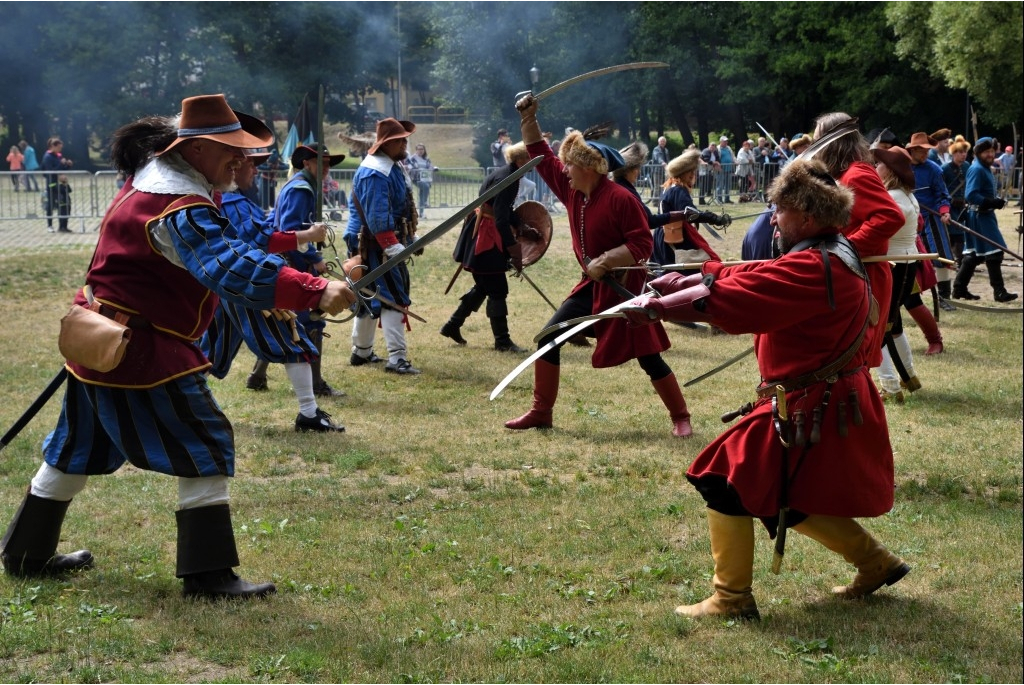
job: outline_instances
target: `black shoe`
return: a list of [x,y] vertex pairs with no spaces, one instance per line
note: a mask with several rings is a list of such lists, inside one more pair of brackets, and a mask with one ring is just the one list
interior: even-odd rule
[[306,432],[310,431],[319,432],[344,432],[345,428],[343,425],[334,423],[329,414],[318,408],[314,417],[307,417],[299,413],[295,421],[295,430],[298,432]]
[[247,379],[246,384],[246,388],[255,391],[267,391],[268,389],[267,376],[259,376],[255,374],[250,374]]
[[318,383],[314,383],[313,391],[315,396],[328,398],[333,397],[345,397],[346,393],[340,390],[336,390],[325,381],[322,378]]
[[956,307],[946,299],[939,297],[939,306],[941,310],[946,311],[956,311]]
[[89,550],[84,549],[68,554],[57,554],[43,564],[34,563],[29,560],[21,560],[20,564],[6,553],[2,555],[2,564],[8,575],[19,577],[49,577],[60,576],[74,571],[90,569],[94,564],[94,557]]
[[403,375],[417,375],[422,372],[418,369],[414,368],[408,360],[403,359],[399,359],[397,363],[393,364],[389,362],[384,367],[385,372]]
[[350,365],[356,367],[368,364],[374,364],[383,362],[385,360],[378,356],[373,352],[367,357],[362,357],[353,352],[350,359]]
[[58,231],[60,233],[72,233],[73,231],[69,230],[71,229],[63,228],[59,228]]
[[238,599],[263,598],[276,592],[276,586],[272,583],[253,584],[243,580],[229,568],[217,571],[212,571],[184,576],[184,596],[208,599]]
[[467,342],[461,335],[459,327],[452,326],[450,323],[445,323],[440,330],[441,335],[452,340],[458,345],[463,346],[467,344]]
[[1008,302],[1018,299],[1018,293],[1009,293],[1004,289],[994,293],[994,297],[995,301],[1000,302]]
[[954,289],[952,295],[953,299],[968,300],[980,300],[981,298],[971,293],[967,289],[960,290]]
[[523,353],[527,351],[517,345],[512,341],[510,340],[506,342],[495,342],[494,347],[495,350],[500,352]]

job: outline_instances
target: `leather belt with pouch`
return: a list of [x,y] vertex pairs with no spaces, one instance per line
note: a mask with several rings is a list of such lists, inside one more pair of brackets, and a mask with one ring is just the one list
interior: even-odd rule
[[[98,372],[110,372],[123,360],[132,331],[127,325],[97,311],[103,306],[94,302],[88,307],[73,305],[61,321],[58,343],[59,351],[67,360]],[[115,315],[127,321],[131,318],[119,312]]]

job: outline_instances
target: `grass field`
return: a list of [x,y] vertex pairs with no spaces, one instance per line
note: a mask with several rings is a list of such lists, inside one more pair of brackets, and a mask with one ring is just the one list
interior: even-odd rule
[[[926,358],[920,331],[909,332],[923,389],[887,409],[896,460],[896,506],[889,515],[863,524],[914,567],[908,578],[862,602],[838,602],[828,588],[851,579],[853,568],[804,537],[791,535],[782,575],[770,574],[771,543],[758,536],[754,586],[763,619],[758,623],[676,620],[671,609],[709,595],[712,569],[703,502],[682,476],[690,460],[724,428],[718,416],[750,399],[759,374],[751,357],[686,390],[697,436],[685,442],[670,438],[668,415],[637,365],[594,371],[586,349],[566,347],[554,430],[513,433],[501,426],[530,405],[530,372],[490,403],[488,393],[522,358],[495,352],[483,310],[462,329],[470,344],[460,349],[437,333],[471,280],[464,274],[447,297],[442,294],[453,272],[454,231],[437,242],[412,267],[415,311],[429,320],[408,333],[412,360],[424,373],[411,379],[348,364],[350,323],[330,326],[324,376],[349,396],[322,404],[349,429],[344,435],[294,434],[296,404],[282,369],[271,367],[269,393],[254,394],[243,387],[253,357],[243,351],[229,377],[211,386],[235,427],[238,457],[232,507],[244,577],[277,582],[280,593],[266,601],[210,604],[185,600],[174,574],[176,486],[171,479],[127,467],[109,477],[95,477],[70,507],[60,549],[91,548],[97,568],[61,581],[0,578],[0,682],[1022,682],[1022,316],[959,311],[941,314],[947,353]],[[0,330],[0,428],[6,431],[57,371],[56,328],[89,261],[88,249],[0,254],[0,291],[6,318]],[[39,464],[40,446],[60,410],[57,398],[0,454],[0,525],[6,526]],[[683,382],[749,347],[749,339],[669,327],[673,347],[664,357]],[[578,276],[562,214],[550,252],[528,272],[551,299],[560,302]],[[524,282],[511,283],[512,338],[527,348],[551,310]],[[722,257],[734,258],[747,221],[739,221],[726,234]],[[1020,264],[1005,266],[1009,288],[1020,291]],[[976,289],[992,305],[981,271]]]

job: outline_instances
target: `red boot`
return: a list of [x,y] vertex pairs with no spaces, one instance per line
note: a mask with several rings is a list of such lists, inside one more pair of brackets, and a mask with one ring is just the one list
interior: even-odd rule
[[506,422],[505,427],[515,430],[523,430],[533,428],[552,428],[552,410],[557,398],[560,372],[560,367],[538,358],[535,364],[535,376],[532,408],[527,413],[520,417]]
[[933,315],[926,305],[922,304],[918,306],[907,310],[924,334],[929,345],[924,355],[933,355],[942,353],[944,350],[942,336],[939,329],[938,324]]
[[652,381],[653,385],[669,412],[673,424],[672,435],[676,437],[691,437],[693,432],[690,422],[690,414],[687,409],[686,403],[674,373],[670,373],[669,375],[657,381]]

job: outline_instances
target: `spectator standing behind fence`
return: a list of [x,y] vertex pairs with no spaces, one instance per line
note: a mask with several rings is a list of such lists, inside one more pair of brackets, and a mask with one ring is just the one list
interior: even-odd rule
[[731,196],[731,176],[734,169],[734,155],[729,144],[729,139],[725,136],[721,136],[718,146],[718,151],[720,171],[716,173],[715,186],[715,197],[718,202],[723,204],[728,203],[732,203]]
[[1000,195],[1004,200],[1009,200],[1014,184],[1014,177],[1015,159],[1012,146],[1006,146],[1004,152],[998,157],[996,161],[999,167]]
[[664,135],[658,138],[657,145],[652,151],[651,156],[651,163],[660,165],[664,168],[670,159],[670,154],[667,148],[667,139]]
[[58,232],[67,233],[71,232],[68,226],[69,219],[71,212],[71,196],[72,190],[67,176],[62,174],[58,178],[58,182],[55,195],[56,197],[58,220],[59,225]]
[[12,172],[11,179],[15,192],[19,192],[19,181],[22,175],[23,165],[24,156],[17,145],[12,145],[6,159],[9,165],[10,171]]
[[492,167],[501,167],[506,164],[505,153],[505,148],[510,144],[511,140],[506,129],[502,128],[497,131],[497,137],[495,141],[491,143],[490,150],[492,157]]
[[30,189],[38,191],[39,187],[35,176],[32,172],[38,171],[40,167],[35,149],[25,140],[21,140],[18,145],[24,156],[23,167],[26,173],[23,175],[25,191]]
[[46,190],[45,203],[45,209],[47,216],[47,232],[53,232],[53,215],[57,208],[57,187],[59,180],[58,171],[72,167],[73,161],[62,156],[63,141],[59,138],[53,137],[48,140],[48,149],[42,160],[41,167],[44,171],[48,172],[45,177]]
[[417,144],[413,155],[407,158],[405,165],[409,172],[412,181],[418,190],[418,210],[421,218],[426,218],[425,209],[429,207],[429,195],[433,180],[433,172],[438,170],[430,160],[424,144]]
[[705,204],[706,197],[714,197],[713,185],[718,177],[721,168],[718,147],[712,142],[708,146],[700,155],[701,162],[699,176],[699,201],[701,205]]
[[736,153],[736,163],[734,174],[738,179],[738,188],[741,195],[740,200],[744,201],[749,199],[749,194],[756,190],[754,175],[755,156],[752,148],[754,143],[749,139],[742,142],[740,150]]

